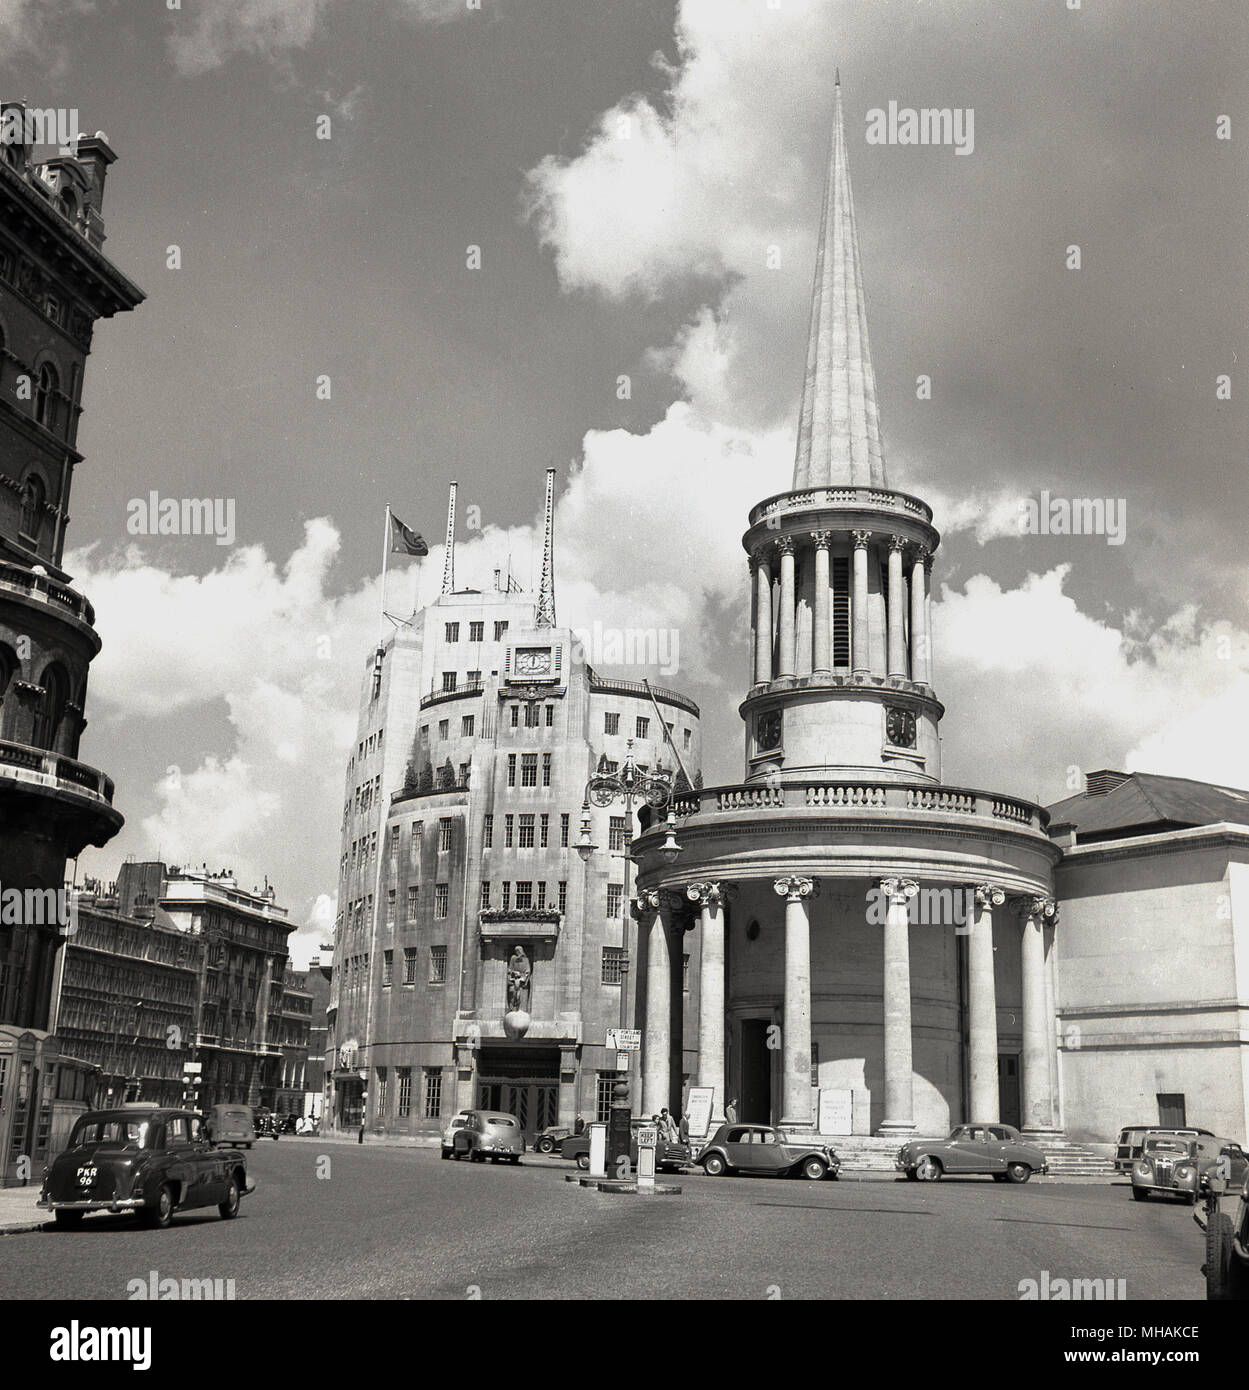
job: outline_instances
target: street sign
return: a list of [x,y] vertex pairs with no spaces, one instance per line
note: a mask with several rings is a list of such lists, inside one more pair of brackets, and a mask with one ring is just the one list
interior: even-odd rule
[[616,1070],[627,1072],[630,1068],[630,1058],[632,1054],[627,1051],[617,1051],[616,1056]]
[[637,1132],[637,1181],[639,1188],[645,1190],[654,1187],[657,1155],[658,1131],[656,1127],[648,1125],[639,1128]]
[[642,1034],[640,1029],[614,1028],[607,1029],[606,1045],[609,1050],[624,1051],[641,1051]]
[[202,1074],[202,1063],[197,1061],[188,1061],[184,1063],[183,1071],[187,1076],[196,1076]]

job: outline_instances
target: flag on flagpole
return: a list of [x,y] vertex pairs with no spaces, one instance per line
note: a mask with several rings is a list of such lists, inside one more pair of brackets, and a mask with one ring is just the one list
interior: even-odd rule
[[390,552],[421,557],[428,555],[428,546],[421,536],[414,532],[398,519],[394,514],[390,512]]

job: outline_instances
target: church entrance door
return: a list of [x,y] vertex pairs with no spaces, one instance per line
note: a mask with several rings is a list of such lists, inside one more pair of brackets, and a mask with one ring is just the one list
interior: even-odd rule
[[1019,1054],[1003,1053],[998,1056],[999,1086],[999,1122],[1018,1128],[1021,1124]]
[[741,1026],[741,1085],[737,1119],[744,1123],[770,1124],[774,1122],[772,1111],[772,1052],[767,1045],[767,1032],[772,1025],[770,1019],[743,1019]]

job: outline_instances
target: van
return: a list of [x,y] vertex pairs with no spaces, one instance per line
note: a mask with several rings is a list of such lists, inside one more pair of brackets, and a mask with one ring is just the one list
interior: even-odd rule
[[211,1144],[215,1147],[227,1146],[252,1148],[256,1136],[252,1108],[241,1104],[223,1104],[210,1107],[206,1121],[206,1127]]
[[1130,1173],[1134,1162],[1141,1157],[1144,1136],[1148,1133],[1188,1138],[1213,1137],[1213,1132],[1202,1128],[1168,1128],[1145,1124],[1124,1127],[1119,1132],[1114,1160],[1115,1170],[1122,1173]]

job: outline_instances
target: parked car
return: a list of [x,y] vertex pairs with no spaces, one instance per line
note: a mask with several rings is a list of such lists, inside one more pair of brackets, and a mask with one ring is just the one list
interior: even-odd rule
[[[679,1171],[692,1161],[692,1149],[687,1143],[666,1140],[660,1135],[656,1148],[656,1171]],[[561,1158],[575,1160],[579,1169],[588,1170],[590,1166],[590,1136],[588,1127],[581,1135],[570,1135],[560,1143]],[[638,1160],[637,1131],[651,1123],[641,1118],[633,1118],[631,1122],[631,1138],[629,1156],[631,1170],[636,1172]]]
[[281,1132],[278,1117],[265,1108],[257,1112],[255,1120],[255,1130],[257,1138],[270,1138],[278,1142]]
[[543,1129],[535,1138],[533,1147],[536,1152],[547,1154],[553,1153],[556,1147],[566,1139],[574,1136],[574,1130],[568,1126],[553,1125]]
[[494,1111],[474,1110],[467,1112],[464,1124],[455,1130],[452,1139],[450,1156],[456,1159],[467,1157],[472,1161],[483,1162],[488,1158],[495,1163],[505,1159],[514,1164],[518,1164],[525,1151],[525,1141],[519,1121],[515,1116]]
[[836,1152],[826,1145],[808,1142],[801,1136],[788,1134],[783,1130],[760,1124],[725,1124],[720,1126],[698,1155],[697,1162],[708,1176],[742,1173],[793,1176],[814,1180],[838,1176],[841,1164]]
[[947,1174],[958,1175],[989,1174],[997,1181],[1024,1183],[1036,1172],[1043,1175],[1049,1172],[1045,1154],[1042,1149],[1024,1140],[1017,1129],[1003,1124],[972,1123],[957,1126],[946,1139],[923,1139],[910,1141],[901,1147],[896,1158],[896,1167],[912,1180],[937,1181]]
[[1139,1201],[1147,1200],[1155,1191],[1181,1196],[1190,1206],[1197,1203],[1203,1177],[1214,1175],[1238,1187],[1249,1170],[1249,1160],[1239,1145],[1232,1141],[1212,1136],[1191,1137],[1151,1131],[1144,1136],[1141,1155],[1131,1166],[1132,1197]]
[[1213,1136],[1213,1132],[1199,1127],[1170,1128],[1153,1125],[1132,1125],[1123,1127],[1118,1134],[1114,1164],[1116,1170],[1125,1174],[1129,1174],[1135,1161],[1140,1158],[1143,1140],[1146,1133],[1167,1134],[1188,1137]]
[[248,1106],[239,1104],[221,1104],[211,1107],[204,1121],[204,1131],[209,1142],[215,1146],[242,1146],[250,1149],[256,1136],[252,1109]]
[[[1194,1212],[1194,1218],[1206,1235],[1204,1272],[1207,1301],[1249,1300],[1249,1173],[1239,1188],[1228,1185],[1214,1173],[1202,1179],[1201,1190],[1205,1199],[1201,1207]],[[1230,1197],[1230,1210],[1223,1209]]]
[[454,1155],[453,1142],[456,1132],[463,1129],[473,1112],[469,1110],[462,1110],[453,1117],[443,1132],[441,1143],[441,1155],[443,1159],[449,1159]]
[[58,1227],[76,1228],[89,1211],[132,1212],[153,1227],[167,1227],[174,1212],[216,1205],[223,1220],[237,1217],[242,1196],[255,1190],[247,1180],[245,1156],[238,1150],[215,1150],[202,1131],[200,1115],[191,1111],[154,1107],[90,1112],[76,1121],[67,1147],[45,1166],[39,1207],[53,1212]]

